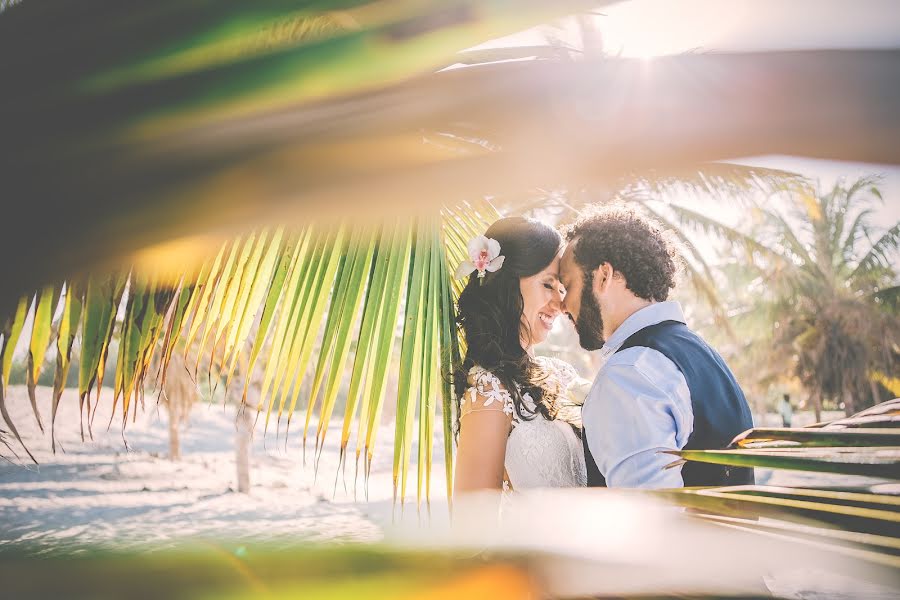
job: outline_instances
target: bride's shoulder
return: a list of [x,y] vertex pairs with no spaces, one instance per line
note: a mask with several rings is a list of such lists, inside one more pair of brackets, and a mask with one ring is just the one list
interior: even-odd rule
[[463,415],[478,410],[498,410],[512,416],[514,409],[514,405],[511,395],[499,379],[491,371],[475,364],[468,372],[468,386],[462,399],[461,407]]

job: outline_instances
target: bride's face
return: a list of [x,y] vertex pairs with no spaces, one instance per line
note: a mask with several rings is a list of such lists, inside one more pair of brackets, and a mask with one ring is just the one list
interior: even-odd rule
[[522,337],[523,347],[528,348],[545,340],[552,328],[556,319],[562,314],[562,302],[565,296],[565,289],[559,281],[559,257],[556,257],[544,270],[532,276],[520,278],[520,288],[523,300],[522,329]]

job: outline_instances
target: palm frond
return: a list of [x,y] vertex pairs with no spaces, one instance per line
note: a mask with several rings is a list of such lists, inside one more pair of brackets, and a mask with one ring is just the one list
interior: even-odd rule
[[841,447],[900,446],[900,433],[892,429],[868,429],[861,431],[853,429],[841,430],[836,430],[829,428],[820,429],[762,428],[754,428],[740,435],[732,442],[731,446],[753,448],[776,447],[780,443],[788,443],[792,447]]
[[[877,111],[891,91],[873,83],[893,80],[897,62],[889,51],[851,52],[825,51],[734,55],[691,55],[657,60],[651,73],[628,59],[565,62],[531,61],[495,63],[433,74],[397,67],[396,78],[368,65],[383,78],[365,93],[349,85],[339,94],[302,102],[293,94],[294,104],[273,113],[260,93],[258,109],[230,119],[221,115],[205,126],[192,119],[181,128],[153,131],[146,137],[127,137],[108,120],[127,121],[131,115],[109,108],[122,105],[153,123],[148,106],[178,111],[178,97],[202,89],[206,72],[184,75],[156,88],[155,84],[131,104],[112,96],[65,103],[57,113],[30,97],[3,115],[4,143],[15,149],[8,182],[23,206],[22,225],[0,240],[0,254],[9,255],[36,235],[31,225],[47,214],[59,214],[61,223],[45,231],[46,247],[27,261],[8,261],[0,274],[8,283],[0,311],[10,313],[20,296],[53,280],[188,232],[202,220],[204,231],[229,232],[247,225],[246,198],[254,197],[259,224],[288,217],[303,221],[311,212],[333,214],[365,208],[374,212],[418,205],[426,198],[435,205],[485,194],[501,194],[570,182],[614,182],[622,172],[696,164],[754,152],[775,151],[834,158],[845,148],[872,148],[882,162],[894,161],[890,123],[883,123],[875,135],[848,130],[837,133],[817,122],[800,131],[771,130],[772,116],[750,100],[771,85],[793,101],[779,105],[783,118],[806,123],[809,103],[832,102],[848,89],[866,89],[869,94],[852,105],[860,110]],[[421,153],[421,132],[437,131],[463,120],[502,147],[501,152],[462,156],[432,147],[434,154]],[[728,98],[726,115],[697,102],[696,90],[682,75],[698,69],[717,73],[707,97]],[[633,80],[634,101],[624,105],[607,97],[609,77]],[[316,48],[327,58],[322,41],[253,59],[278,64]],[[35,89],[15,81],[59,68],[48,63],[47,70],[31,68],[4,79],[12,90]],[[580,111],[560,111],[554,107],[561,96],[594,108],[588,121]],[[332,69],[351,74],[361,54],[348,52]],[[33,42],[14,35],[24,45],[4,54],[26,57]],[[839,123],[847,104],[835,101],[829,126]],[[280,79],[304,88],[302,68]],[[449,42],[430,54],[440,63],[451,55]],[[221,94],[221,109],[229,115],[228,103],[246,92]],[[525,115],[555,115],[552,128]],[[105,175],[102,183],[89,177],[102,163]],[[287,210],[287,199],[303,198],[302,206]],[[672,139],[691,139],[691,146],[671,145]],[[741,123],[749,137],[736,133],[733,123]],[[766,140],[767,147],[746,143],[745,139]],[[50,135],[34,135],[37,124]],[[818,78],[816,64],[829,73]],[[478,35],[495,33],[487,26]],[[212,71],[227,77],[224,67]],[[813,99],[809,89],[821,89]]]
[[[458,287],[449,285],[449,263],[466,254],[465,241],[471,231],[481,232],[498,216],[488,204],[477,202],[462,208],[447,207],[443,217],[436,214],[411,220],[384,221],[374,225],[344,224],[338,228],[311,226],[296,234],[281,229],[257,231],[224,246],[197,271],[187,272],[172,287],[154,275],[133,271],[127,276],[88,277],[86,283],[68,282],[59,318],[52,318],[59,290],[52,286],[39,294],[29,353],[43,357],[50,344],[50,329],[58,329],[56,398],[59,397],[76,335],[82,335],[79,384],[82,403],[95,386],[99,389],[111,339],[119,338],[115,367],[113,414],[120,402],[122,427],[136,414],[151,363],[159,365],[154,377],[164,380],[170,357],[180,343],[196,368],[204,368],[212,389],[231,380],[239,353],[250,367],[262,357],[266,363],[259,391],[251,390],[248,376],[242,390],[242,404],[256,406],[267,427],[271,417],[284,424],[285,443],[299,400],[304,397],[303,452],[314,417],[316,465],[322,450],[345,374],[350,374],[350,388],[344,410],[341,444],[343,460],[356,421],[357,465],[363,448],[366,478],[372,462],[395,341],[400,338],[397,428],[394,453],[395,499],[402,504],[408,495],[415,423],[418,417],[417,501],[429,503],[434,423],[440,401],[445,432],[451,428],[452,418],[445,375],[458,355],[454,305]],[[30,300],[26,297],[6,323],[2,338],[6,344],[21,330]],[[121,325],[116,326],[116,315],[124,301]],[[395,327],[402,309],[403,328]],[[312,385],[303,386],[308,375]]]
[[658,492],[663,497],[679,505],[725,515],[749,519],[764,517],[804,524],[819,523],[855,532],[892,538],[900,537],[900,517],[896,498],[880,494],[868,494],[760,486],[737,486],[721,488],[689,488],[678,490]]
[[797,173],[780,169],[748,165],[724,161],[715,161],[668,169],[653,169],[634,171],[623,175],[620,180],[623,187],[640,186],[655,195],[661,195],[673,189],[694,190],[709,195],[716,201],[732,205],[737,204],[745,208],[757,206],[759,196],[770,196],[782,193],[795,193],[809,190],[810,184],[805,177]]
[[900,246],[900,221],[886,231],[871,247],[858,263],[848,278],[853,281],[865,276],[870,271],[878,267],[890,267],[894,256]]
[[661,224],[679,240],[682,249],[686,252],[684,259],[691,284],[700,297],[704,297],[712,310],[714,318],[718,324],[724,328],[728,335],[733,336],[734,332],[725,313],[723,303],[716,289],[716,282],[711,268],[706,260],[682,229],[678,227],[658,211],[654,209],[649,202],[641,202],[641,208]]
[[685,450],[668,452],[685,460],[724,465],[794,470],[900,479],[900,447],[844,449],[830,447],[826,449],[808,448],[746,449],[734,450]]
[[668,205],[682,223],[687,226],[693,227],[704,233],[718,237],[737,247],[744,249],[751,261],[755,253],[778,265],[783,265],[786,261],[778,252],[761,243],[753,237],[692,209],[674,203]]
[[703,513],[699,518],[731,528],[768,536],[780,541],[798,540],[807,544],[811,547],[824,548],[844,555],[848,558],[859,559],[891,569],[900,569],[900,559],[897,555],[900,548],[900,540],[894,537],[822,527],[818,524],[800,523],[772,519],[756,520]]

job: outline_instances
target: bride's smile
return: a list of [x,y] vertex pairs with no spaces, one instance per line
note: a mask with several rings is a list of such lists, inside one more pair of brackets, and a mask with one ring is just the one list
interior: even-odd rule
[[523,347],[527,349],[544,341],[553,327],[557,318],[562,314],[562,303],[565,296],[565,289],[560,282],[558,276],[560,262],[558,256],[545,268],[534,276],[520,278],[520,289],[523,301],[522,322],[522,337]]

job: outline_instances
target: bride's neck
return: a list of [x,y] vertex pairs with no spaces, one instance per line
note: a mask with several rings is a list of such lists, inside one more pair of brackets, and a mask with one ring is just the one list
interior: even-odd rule
[[520,344],[524,351],[532,358],[535,356],[533,346],[534,346],[531,342],[530,337],[526,331],[525,332],[524,325],[522,330],[520,330]]

